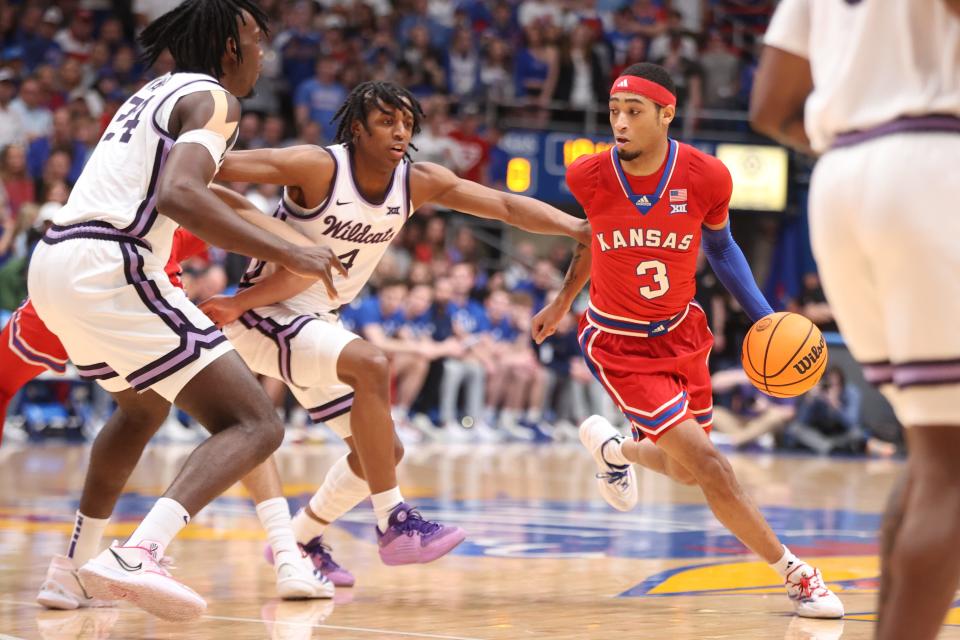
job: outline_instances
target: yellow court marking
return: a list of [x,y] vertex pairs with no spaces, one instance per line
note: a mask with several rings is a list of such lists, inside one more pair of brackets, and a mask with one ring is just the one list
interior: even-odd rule
[[[761,561],[748,561],[746,562],[720,563],[681,569],[650,590],[649,595],[684,594],[711,591],[735,590],[739,593],[779,593],[782,588],[769,566]],[[879,559],[875,556],[833,556],[818,558],[805,558],[808,563],[819,568],[824,575],[829,576],[831,586],[836,582],[873,578],[879,576]]]

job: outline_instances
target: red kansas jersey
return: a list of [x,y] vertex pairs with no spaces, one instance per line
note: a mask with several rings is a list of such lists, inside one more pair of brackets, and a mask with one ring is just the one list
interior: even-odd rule
[[671,139],[667,156],[661,168],[650,176],[638,177],[625,175],[614,147],[607,151],[578,158],[568,169],[566,178],[569,188],[585,211],[593,231],[590,303],[594,311],[611,320],[612,328],[621,320],[626,330],[631,322],[663,321],[683,313],[694,296],[697,255],[700,247],[702,224],[718,225],[725,222],[732,189],[731,175],[721,161],[694,148]]

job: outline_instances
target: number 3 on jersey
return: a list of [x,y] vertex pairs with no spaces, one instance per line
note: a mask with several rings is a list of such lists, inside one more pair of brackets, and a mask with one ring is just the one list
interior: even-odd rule
[[643,277],[651,274],[654,286],[645,285],[640,287],[639,291],[642,296],[647,299],[654,299],[663,296],[669,289],[669,281],[667,277],[666,265],[658,260],[649,260],[639,263],[636,270],[637,277]]

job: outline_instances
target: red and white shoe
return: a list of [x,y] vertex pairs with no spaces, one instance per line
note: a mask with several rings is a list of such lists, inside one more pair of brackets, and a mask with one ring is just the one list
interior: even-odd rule
[[62,555],[55,555],[51,560],[46,575],[36,599],[39,604],[48,609],[67,610],[74,610],[80,608],[109,607],[114,606],[113,602],[93,598],[88,594],[75,566],[71,559]]
[[819,570],[801,561],[786,576],[785,585],[788,596],[793,603],[797,615],[806,618],[843,618],[844,610],[841,600],[824,584]]
[[139,546],[121,546],[116,540],[113,545],[81,567],[79,573],[88,593],[94,598],[124,600],[160,618],[171,621],[187,621],[199,618],[206,610],[206,603],[196,592],[174,579],[167,569],[171,561],[167,558],[157,559],[151,549]]

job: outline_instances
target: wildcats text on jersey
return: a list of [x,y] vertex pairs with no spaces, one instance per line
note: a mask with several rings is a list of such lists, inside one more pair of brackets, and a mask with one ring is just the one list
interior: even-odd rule
[[679,251],[685,251],[689,249],[694,239],[693,233],[680,236],[674,232],[664,233],[659,229],[646,229],[637,227],[622,230],[616,229],[609,233],[603,232],[597,233],[596,237],[602,252],[624,248],[648,247],[655,248],[673,249]]
[[389,242],[395,237],[394,229],[389,229],[376,233],[370,233],[373,225],[347,220],[340,220],[334,214],[329,214],[322,219],[327,226],[321,233],[334,239],[363,244],[373,244]]

